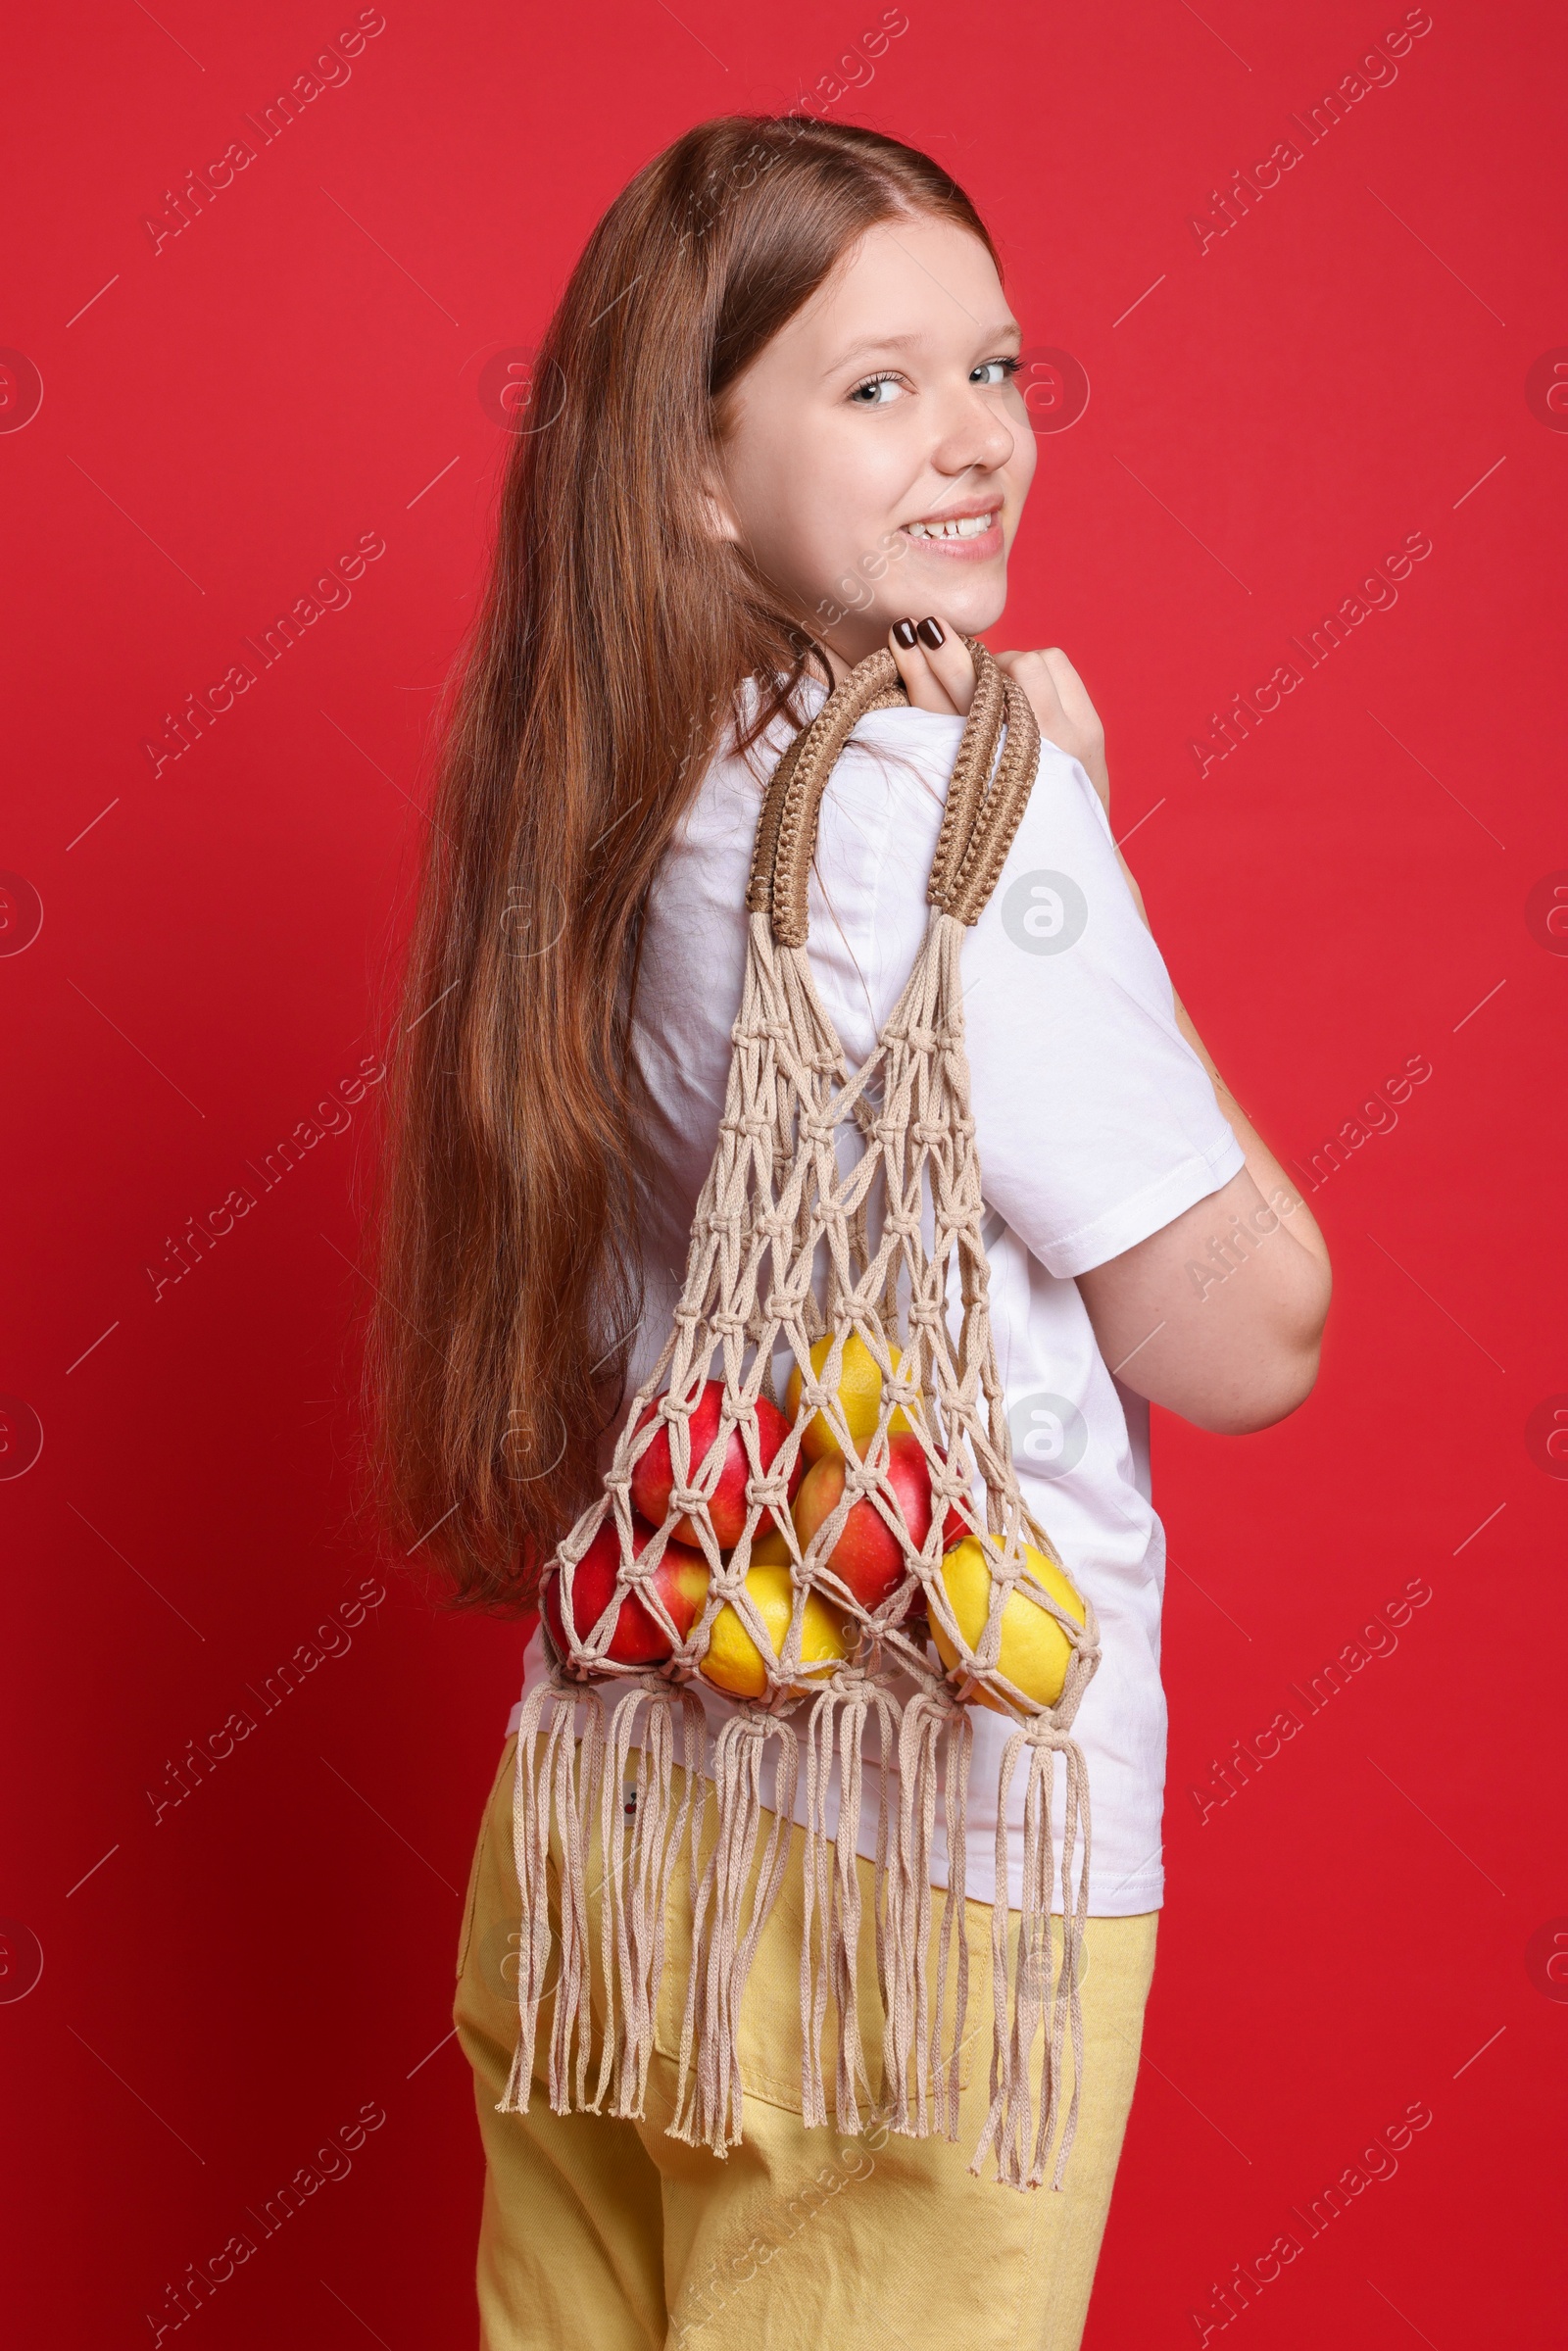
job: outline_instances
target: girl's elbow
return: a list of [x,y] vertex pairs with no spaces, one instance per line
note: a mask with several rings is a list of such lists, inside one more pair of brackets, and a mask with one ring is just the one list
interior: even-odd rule
[[1316,1383],[1321,1359],[1321,1339],[1320,1335],[1297,1349],[1290,1361],[1279,1368],[1264,1400],[1265,1407],[1260,1417],[1251,1424],[1255,1430],[1271,1426],[1295,1412],[1309,1396]]
[[1258,1363],[1246,1375],[1227,1384],[1226,1394],[1212,1398],[1210,1410],[1193,1416],[1199,1425],[1213,1434],[1238,1435],[1257,1433],[1289,1417],[1306,1400],[1316,1383],[1321,1355],[1321,1327],[1314,1337],[1274,1352],[1266,1363]]
[[1299,1408],[1311,1393],[1317,1380],[1331,1293],[1331,1276],[1326,1261],[1313,1261],[1307,1280],[1294,1285],[1288,1308],[1278,1309],[1272,1339],[1251,1369],[1251,1377],[1240,1385],[1232,1433],[1252,1433],[1276,1424]]

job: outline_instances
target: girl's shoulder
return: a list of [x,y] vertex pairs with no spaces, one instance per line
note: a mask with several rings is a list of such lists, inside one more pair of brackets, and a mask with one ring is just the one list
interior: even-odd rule
[[[717,744],[691,811],[695,818],[742,801],[757,813],[781,758],[802,726],[809,724],[826,701],[828,689],[820,680],[805,678],[794,692],[792,712],[782,711],[753,740],[761,694],[757,681],[748,679],[737,694],[735,710]],[[936,781],[944,790],[963,730],[964,720],[902,706],[869,713],[858,723],[837,764],[829,789],[841,790],[871,766],[917,772],[925,782]]]
[[[896,706],[869,713],[858,724],[829,781],[828,794],[857,827],[912,815],[911,799],[922,810],[915,831],[923,833],[943,804],[965,724],[962,716]],[[767,787],[799,725],[809,722],[827,699],[826,687],[808,678],[796,691],[797,717],[780,712],[756,740],[747,741],[759,715],[760,688],[748,680],[676,836],[676,856],[730,858],[751,853]],[[1014,845],[1015,855],[1050,838],[1062,845],[1091,837],[1091,856],[1102,855],[1109,841],[1109,822],[1089,779],[1076,758],[1042,740],[1037,779]]]

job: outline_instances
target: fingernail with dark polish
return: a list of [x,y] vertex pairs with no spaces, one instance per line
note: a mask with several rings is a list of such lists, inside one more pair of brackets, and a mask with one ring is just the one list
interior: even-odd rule
[[913,649],[917,641],[917,632],[915,624],[911,618],[901,618],[893,624],[892,634],[897,644],[906,650]]
[[925,646],[932,650],[940,648],[945,642],[946,633],[937,619],[933,615],[920,620],[916,634]]

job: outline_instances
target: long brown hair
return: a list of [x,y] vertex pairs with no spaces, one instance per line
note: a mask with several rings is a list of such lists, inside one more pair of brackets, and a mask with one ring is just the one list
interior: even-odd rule
[[[512,1609],[532,1602],[540,1565],[593,1492],[599,1438],[618,1405],[641,1302],[636,1225],[636,1114],[627,1052],[645,903],[662,857],[725,729],[745,748],[787,707],[814,660],[809,621],[712,530],[704,498],[730,386],[871,224],[906,213],[947,217],[992,245],[970,200],[925,156],[867,129],[792,117],[720,119],[694,128],[643,169],[603,217],[576,267],[534,362],[531,398],[505,469],[494,562],[472,634],[456,670],[389,1081],[367,1365],[372,1455],[381,1507],[395,1539],[431,1556],[460,1600]],[[747,679],[760,687],[748,726],[740,699]]]

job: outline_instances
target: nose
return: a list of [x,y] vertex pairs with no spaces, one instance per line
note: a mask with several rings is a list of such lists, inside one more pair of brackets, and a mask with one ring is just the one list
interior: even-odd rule
[[935,468],[946,475],[957,475],[971,469],[994,471],[1006,465],[1015,448],[1015,432],[999,409],[994,389],[964,384],[956,391],[942,420],[937,448],[931,454]]

